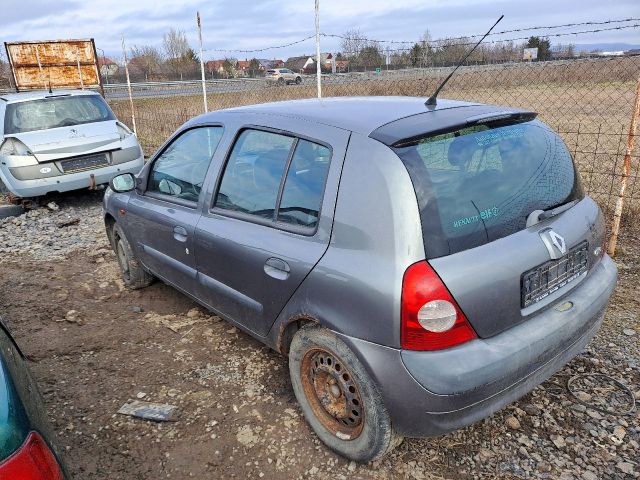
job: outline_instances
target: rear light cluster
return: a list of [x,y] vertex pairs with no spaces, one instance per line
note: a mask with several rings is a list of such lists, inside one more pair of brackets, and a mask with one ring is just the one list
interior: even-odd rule
[[406,271],[403,279],[401,317],[401,348],[409,350],[438,350],[453,347],[478,337],[458,305],[440,278],[425,260],[410,266]]
[[0,463],[0,479],[15,480],[64,480],[63,474],[56,458],[40,435],[35,432],[31,432],[21,447],[9,457]]

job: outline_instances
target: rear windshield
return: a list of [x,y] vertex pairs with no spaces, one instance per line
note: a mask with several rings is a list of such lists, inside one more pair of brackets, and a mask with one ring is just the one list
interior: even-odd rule
[[440,257],[485,244],[524,229],[527,218],[534,210],[546,210],[583,197],[583,191],[570,154],[562,140],[542,122],[532,121],[525,123],[496,126],[476,125],[448,133],[428,137],[395,149],[409,171],[418,198],[426,253],[428,258]]
[[115,117],[102,98],[96,95],[54,97],[8,104],[5,116],[5,133],[12,134],[52,128],[70,126],[87,123],[115,120]]

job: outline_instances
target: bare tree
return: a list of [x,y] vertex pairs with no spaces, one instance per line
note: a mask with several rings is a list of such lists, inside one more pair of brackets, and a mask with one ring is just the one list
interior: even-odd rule
[[342,36],[341,50],[345,56],[350,59],[357,58],[362,50],[367,46],[367,40],[363,36],[360,30],[356,28],[347,30]]
[[158,73],[163,60],[161,52],[155,47],[147,45],[133,45],[130,50],[130,57],[129,62],[132,69],[137,71],[144,76],[146,80],[153,75]]
[[168,59],[173,60],[179,59],[186,55],[190,47],[185,34],[184,30],[178,30],[171,28],[163,37],[163,48]]
[[422,66],[426,66],[430,60],[433,52],[432,43],[432,38],[430,33],[427,29],[422,35],[419,42],[420,48],[420,59]]
[[175,74],[191,73],[193,63],[193,51],[188,42],[184,31],[171,28],[163,37],[163,46],[167,59],[165,63],[170,70]]

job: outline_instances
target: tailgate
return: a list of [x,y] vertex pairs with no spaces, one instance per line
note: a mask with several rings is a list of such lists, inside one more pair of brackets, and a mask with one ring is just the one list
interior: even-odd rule
[[[564,213],[516,233],[489,243],[451,255],[430,260],[429,262],[447,286],[479,336],[485,338],[495,335],[519,323],[562,297],[582,281],[602,257],[595,250],[601,246],[604,233],[603,219],[598,207],[593,200],[588,197]],[[550,239],[550,231],[558,236],[555,243]],[[562,247],[564,241],[564,255],[556,243]]]

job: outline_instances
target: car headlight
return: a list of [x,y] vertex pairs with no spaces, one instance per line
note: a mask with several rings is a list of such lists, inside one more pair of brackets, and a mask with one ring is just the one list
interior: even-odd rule
[[8,137],[4,141],[0,146],[0,154],[5,155],[18,155],[22,156],[27,155],[32,155],[32,153],[24,143],[13,137]]
[[122,140],[129,136],[133,134],[133,132],[124,124],[118,121],[117,120],[116,124],[120,138],[120,140]]

